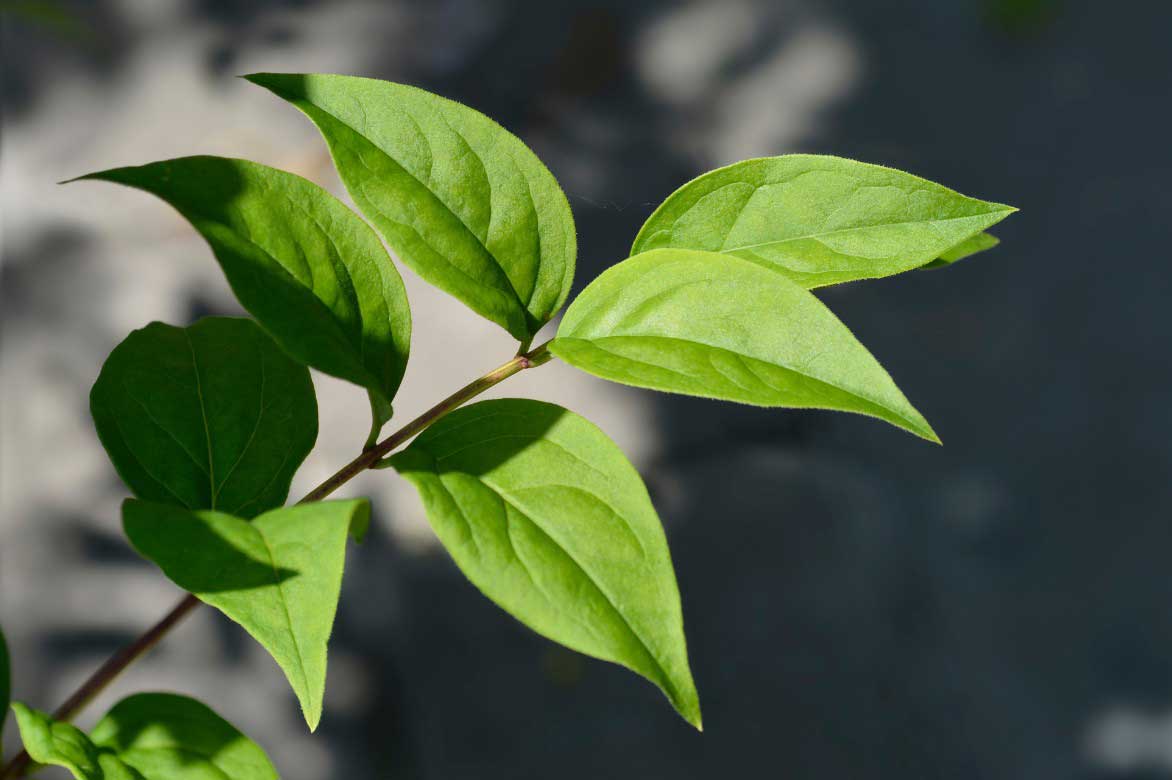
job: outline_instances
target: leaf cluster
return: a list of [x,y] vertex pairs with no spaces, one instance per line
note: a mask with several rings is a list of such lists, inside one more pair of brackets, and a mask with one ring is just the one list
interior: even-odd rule
[[[371,520],[366,500],[286,502],[292,478],[316,442],[318,421],[311,367],[365,390],[372,414],[365,464],[394,469],[416,487],[437,536],[471,584],[534,631],[577,651],[627,667],[657,685],[684,719],[700,729],[700,703],[688,661],[679,592],[664,530],[640,475],[606,434],[576,413],[549,403],[509,398],[456,407],[501,379],[553,357],[597,376],[632,386],[769,407],[837,410],[875,417],[933,442],[940,440],[878,361],[813,292],[815,288],[952,264],[998,243],[986,230],[1015,209],[969,197],[901,171],[833,157],[794,155],[744,161],[702,175],[667,197],[635,237],[630,255],[594,280],[570,303],[551,342],[532,350],[530,344],[570,297],[576,259],[576,232],[569,204],[552,174],[520,140],[490,119],[458,103],[400,84],[335,75],[255,74],[246,78],[301,110],[320,130],[347,191],[366,220],[315,183],[253,162],[203,155],[84,175],[144,190],[172,205],[205,239],[248,318],[208,317],[184,328],[156,322],[132,333],[110,353],[90,394],[97,434],[132,496],[123,506],[123,528],[133,547],[181,588],[225,614],[261,644],[284,672],[312,731],[322,718],[328,643],[339,599],[348,538],[360,542]],[[89,734],[19,703],[13,706],[27,752],[35,762],[63,766],[82,780],[276,777],[263,751],[205,706],[183,696],[143,693],[120,702]],[[403,430],[419,436],[383,461],[395,436],[378,445],[409,359],[412,317],[403,283],[386,247],[415,272],[518,340],[518,359],[472,384]],[[0,706],[8,706],[8,656],[0,635]],[[327,495],[343,478],[310,495]]]

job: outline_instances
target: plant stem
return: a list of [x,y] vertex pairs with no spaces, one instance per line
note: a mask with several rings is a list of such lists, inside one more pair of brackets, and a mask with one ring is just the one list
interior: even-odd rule
[[[344,466],[297,502],[299,504],[322,500],[363,471],[373,467],[384,457],[441,418],[502,381],[524,370],[542,365],[551,359],[546,342],[487,373],[449,396]],[[117,651],[74,692],[52,715],[55,720],[68,721],[95,698],[129,665],[148,651],[188,614],[201,604],[196,596],[188,594],[163,618],[133,642]],[[27,753],[23,751],[0,771],[0,780],[12,780],[22,776],[31,761]]]

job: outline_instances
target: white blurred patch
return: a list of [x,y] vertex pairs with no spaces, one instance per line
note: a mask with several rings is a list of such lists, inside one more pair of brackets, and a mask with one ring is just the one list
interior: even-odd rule
[[691,112],[692,119],[686,127],[673,126],[670,137],[703,166],[721,165],[752,157],[773,155],[814,138],[822,115],[848,96],[860,78],[861,58],[858,45],[848,33],[799,2],[780,3],[749,0],[700,0],[654,21],[642,36],[638,69],[647,89],[657,96]]
[[721,83],[724,65],[753,43],[759,19],[756,4],[747,0],[728,0],[724,2],[695,2],[684,5],[675,12],[656,18],[641,37],[637,50],[639,72],[646,83],[658,96],[679,104],[687,104],[706,98]]
[[1132,706],[1116,705],[1095,716],[1088,725],[1084,738],[1084,754],[1094,768],[1123,774],[1146,770],[1172,771],[1172,711],[1161,714],[1146,712]]

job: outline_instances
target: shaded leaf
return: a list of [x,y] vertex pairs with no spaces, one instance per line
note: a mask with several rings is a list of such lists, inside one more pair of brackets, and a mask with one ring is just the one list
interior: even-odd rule
[[327,647],[341,589],[347,533],[361,539],[369,521],[369,504],[364,500],[337,501],[303,504],[270,511],[250,522],[219,512],[191,512],[168,505],[130,500],[123,504],[123,528],[137,551],[157,564],[171,581],[235,620],[269,652],[282,669],[298,698],[310,729],[315,730],[320,719],[325,685]]
[[397,255],[427,281],[462,301],[476,312],[505,328],[517,339],[526,343],[564,302],[572,282],[576,252],[576,236],[569,204],[553,176],[523,142],[486,116],[463,105],[413,87],[377,80],[337,75],[260,73],[244,77],[297,106],[317,125],[326,140],[338,170],[355,203],[374,224]]
[[[11,669],[9,653],[7,643],[2,629],[0,629],[0,738],[2,738],[11,696]],[[0,742],[0,759],[3,755],[3,746]]]
[[26,749],[35,762],[65,767],[79,780],[276,780],[277,774],[263,750],[202,703],[185,696],[161,693],[146,693],[129,697],[118,703],[95,727],[89,736],[71,724],[55,721],[49,716],[18,703],[13,705]]
[[939,441],[926,420],[913,408],[881,366],[847,329],[813,294],[773,270],[731,255],[685,250],[654,250],[628,259],[604,272],[571,303],[549,351],[568,363],[603,378],[635,386],[757,405],[849,411],[877,417],[932,441]]
[[205,318],[186,329],[155,322],[130,334],[108,357],[92,390],[89,405],[101,441],[121,477],[137,497],[193,509],[216,509],[249,517],[284,503],[293,475],[313,447],[317,434],[316,400],[308,370],[286,356],[256,323],[245,318]]
[[662,248],[695,249],[734,255],[773,268],[807,288],[887,276],[923,266],[969,237],[983,231],[1017,210],[1012,207],[969,198],[930,181],[893,169],[830,156],[788,155],[748,160],[706,173],[678,189],[651,215],[636,237],[631,254]]
[[451,413],[427,429],[407,449],[391,457],[391,464],[420,490],[432,527],[461,570],[484,594],[535,631],[580,652],[626,666],[659,686],[682,716],[699,729],[700,709],[687,658],[678,590],[663,530],[639,475],[616,446],[594,425],[561,407],[533,400],[484,401]]
[[988,233],[978,233],[941,254],[939,258],[921,267],[926,270],[946,267],[961,260],[991,249],[999,245],[1000,241],[994,236]]
[[352,382],[380,397],[373,407],[380,428],[379,412],[388,409],[400,384],[408,358],[411,322],[405,290],[399,275],[376,234],[360,218],[322,188],[298,176],[244,160],[198,156],[105,171],[82,177],[124,184],[153,193],[177,209],[207,239],[237,298],[291,356],[323,372]]
[[99,749],[110,751],[149,780],[277,780],[277,772],[262,749],[201,702],[185,696],[163,693],[143,693],[126,698],[113,707],[93,729],[90,738]]

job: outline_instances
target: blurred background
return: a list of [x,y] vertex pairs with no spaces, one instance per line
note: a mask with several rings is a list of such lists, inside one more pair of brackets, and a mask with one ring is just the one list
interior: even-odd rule
[[[301,173],[342,194],[319,134],[296,110],[234,75],[258,71],[341,72],[414,83],[485,111],[529,142],[563,183],[576,215],[580,252],[576,290],[623,257],[639,225],[671,190],[703,170],[748,157],[799,151],[838,154],[906,169],[975,196],[1023,208],[996,231],[1003,246],[950,269],[826,289],[819,294],[873,351],[946,441],[942,449],[861,416],[751,409],[614,387],[556,364],[511,380],[495,394],[548,398],[598,422],[640,466],[670,536],[707,732],[693,733],[652,687],[624,670],[572,654],[528,632],[468,585],[433,538],[413,492],[390,471],[366,475],[349,492],[373,496],[377,521],[367,545],[352,549],[331,654],[325,720],[310,737],[279,669],[239,628],[203,609],[82,716],[86,726],[120,696],[146,688],[195,693],[265,746],[285,778],[709,778],[741,775],[833,780],[839,778],[1149,778],[1172,777],[1172,425],[1168,251],[1172,168],[1172,5],[1165,0],[730,0],[391,0],[384,2],[177,0],[5,1],[2,8],[2,329],[0,333],[0,619],[13,647],[17,698],[50,710],[109,654],[163,614],[179,593],[121,539],[117,507],[125,492],[95,440],[86,395],[107,352],[134,327],[239,311],[204,242],[161,201],[107,184],[54,184],[87,171],[197,153],[241,156]],[[403,269],[417,322],[410,369],[396,406],[402,420],[512,355],[511,339]],[[321,443],[293,485],[298,496],[353,455],[366,432],[362,392],[320,376]]]

